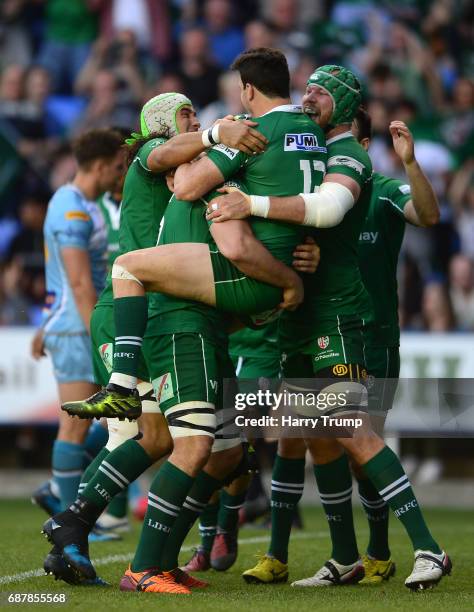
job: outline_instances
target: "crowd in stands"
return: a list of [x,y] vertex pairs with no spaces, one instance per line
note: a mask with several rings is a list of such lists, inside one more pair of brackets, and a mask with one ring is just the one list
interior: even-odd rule
[[415,137],[417,158],[434,186],[441,206],[441,223],[434,229],[407,228],[399,270],[401,326],[406,330],[474,331],[474,49],[474,4],[463,0],[150,0],[2,0],[0,10],[0,325],[38,324],[44,292],[42,241],[42,225],[51,192],[72,178],[75,168],[70,147],[71,139],[87,128],[113,126],[136,129],[139,109],[147,98],[166,91],[182,91],[193,100],[204,128],[225,114],[242,112],[237,77],[227,70],[235,56],[248,47],[272,46],[284,50],[291,69],[293,102],[299,102],[310,73],[318,64],[340,63],[355,71],[363,84],[365,103],[372,117],[374,132],[371,151],[375,171],[401,179],[404,171],[391,146],[388,125],[392,119],[406,120]]

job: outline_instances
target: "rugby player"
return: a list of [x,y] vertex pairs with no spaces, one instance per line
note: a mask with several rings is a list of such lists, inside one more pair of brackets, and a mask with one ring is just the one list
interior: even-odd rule
[[[44,528],[49,537],[63,550],[63,555],[82,579],[95,577],[95,571],[89,562],[86,541],[87,533],[109,500],[147,468],[155,459],[169,451],[169,435],[163,419],[155,414],[144,429],[144,436],[140,441],[130,440],[108,456],[108,452],[135,433],[124,430],[125,424],[116,423],[111,436],[106,448],[91,468],[89,482],[70,511],[54,517],[54,522],[47,523]],[[153,174],[167,168],[162,160],[171,159],[165,142],[158,138],[146,138],[137,143],[139,150],[127,175],[122,212],[120,243],[123,250],[141,246],[145,247],[155,242],[159,223],[168,199],[169,193],[163,183],[163,174]],[[198,129],[195,114],[188,100],[179,94],[165,94],[144,105],[147,113],[142,113],[142,131],[146,136],[164,123],[173,126],[176,122],[184,131]],[[93,328],[96,339],[95,363],[98,378],[102,380],[107,377],[107,356],[111,349],[109,345],[106,352],[102,349],[113,342],[113,322],[111,310],[111,288],[109,284],[95,311]],[[174,153],[173,159],[185,161],[203,149],[202,134],[182,134],[174,140],[180,145],[180,151]],[[247,135],[253,131],[246,125],[239,126],[236,122],[228,122],[223,131],[223,137],[230,140],[229,144],[246,147]],[[260,150],[265,140],[260,134],[258,139],[249,142],[251,149]],[[207,233],[207,224],[203,217],[202,222]],[[148,373],[144,372],[141,377],[149,379]],[[307,267],[307,261],[303,258],[303,265]],[[165,588],[171,587],[167,579]],[[99,471],[93,473],[99,464]],[[152,405],[149,398],[146,403]],[[163,108],[165,101],[168,108]]]
[[[250,225],[235,223],[230,233],[212,225],[210,231],[219,249],[210,250],[207,244],[162,245],[152,250],[130,253],[116,259],[113,275],[117,330],[121,351],[116,353],[109,388],[84,402],[67,404],[64,409],[84,417],[118,415],[131,418],[139,414],[140,406],[134,390],[136,383],[136,365],[146,324],[145,290],[156,291],[199,301],[237,315],[247,315],[265,322],[279,307],[294,308],[303,300],[301,279],[286,264],[291,264],[296,245],[303,240],[304,233],[297,225],[252,219]],[[270,48],[245,51],[234,63],[234,68],[240,72],[242,83],[242,102],[252,116],[258,118],[259,131],[271,139],[263,155],[251,156],[221,145],[214,146],[204,157],[192,164],[183,164],[176,170],[175,183],[176,195],[190,201],[199,198],[237,173],[247,188],[256,191],[266,189],[278,194],[288,194],[296,189],[311,189],[321,182],[325,170],[326,149],[322,130],[296,107],[290,104],[288,67],[284,55]]]
[[[305,303],[293,314],[288,312],[280,322],[280,337],[283,349],[287,355],[284,365],[284,378],[301,377],[327,379],[320,385],[323,392],[336,391],[348,388],[360,400],[352,400],[334,410],[332,414],[352,411],[366,406],[364,341],[367,321],[371,319],[371,307],[358,266],[357,244],[364,219],[368,212],[372,186],[372,169],[367,153],[351,134],[350,126],[360,102],[360,86],[352,73],[341,66],[322,66],[311,75],[303,102],[304,111],[311,113],[326,130],[328,150],[328,171],[322,185],[316,192],[287,198],[239,196],[232,213],[223,212],[218,201],[211,203],[209,219],[239,219],[252,215],[317,227],[315,238],[321,249],[321,263],[316,274],[307,281]],[[364,427],[351,438],[336,436],[332,439],[307,438],[305,442],[312,455],[319,492],[328,519],[333,545],[332,558],[313,577],[294,582],[292,586],[328,586],[361,581],[365,570],[359,557],[352,521],[351,491],[352,483],[347,454],[359,466],[405,527],[415,550],[415,567],[405,583],[410,589],[421,589],[436,583],[451,570],[451,561],[433,538],[426,525],[409,481],[397,457],[372,430],[368,419],[364,418]],[[299,440],[280,440],[278,457],[273,471],[272,503],[281,510],[272,516],[272,542],[269,553],[252,569],[243,573],[247,582],[271,582],[288,580],[287,551],[293,511],[302,494],[304,479],[304,447]]]

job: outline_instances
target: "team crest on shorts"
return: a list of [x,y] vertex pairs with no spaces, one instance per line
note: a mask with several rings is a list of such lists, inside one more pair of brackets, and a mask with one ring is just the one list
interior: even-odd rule
[[326,349],[329,345],[329,337],[327,336],[322,336],[324,337],[319,337],[317,341],[318,345],[318,347],[322,349]]
[[164,402],[174,397],[174,391],[172,379],[169,372],[157,378],[152,381],[152,383],[157,401],[159,405],[161,401]]
[[113,369],[113,343],[106,343],[99,346],[99,353],[101,358],[108,373],[111,373]]

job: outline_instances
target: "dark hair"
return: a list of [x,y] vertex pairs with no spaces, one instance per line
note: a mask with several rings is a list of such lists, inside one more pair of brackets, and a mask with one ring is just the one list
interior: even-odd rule
[[356,121],[358,129],[358,138],[359,142],[365,138],[372,139],[372,121],[370,116],[367,110],[363,106],[359,106],[356,112],[354,119]]
[[127,167],[131,165],[141,147],[148,142],[153,139],[160,138],[169,139],[169,135],[165,135],[162,131],[155,131],[146,136],[139,138],[135,139],[132,144],[125,144],[123,145],[126,151],[127,157],[126,164],[127,162]]
[[123,143],[123,138],[120,133],[107,127],[106,129],[93,129],[85,132],[78,137],[74,142],[72,146],[73,153],[80,168],[87,169],[90,167],[91,163],[99,159],[111,159],[116,155]]
[[239,72],[242,82],[244,86],[248,83],[254,86],[263,94],[271,98],[277,97],[288,98],[290,95],[290,78],[288,64],[285,56],[280,50],[269,48],[254,48],[241,53],[233,62],[231,69]]

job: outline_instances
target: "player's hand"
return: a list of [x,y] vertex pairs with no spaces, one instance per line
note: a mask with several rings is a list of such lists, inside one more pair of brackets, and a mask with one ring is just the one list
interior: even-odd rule
[[299,276],[295,274],[292,282],[290,286],[286,287],[283,291],[283,300],[279,305],[281,309],[292,311],[296,309],[302,302],[304,298],[304,291],[303,284]]
[[231,148],[237,149],[248,155],[253,155],[261,153],[265,150],[268,141],[266,137],[253,128],[259,124],[248,120],[237,121],[224,119],[219,122],[219,138],[221,143]]
[[215,222],[220,222],[233,219],[244,219],[251,215],[250,197],[238,189],[234,187],[225,186],[217,190],[221,193],[226,194],[213,199],[209,204],[207,210],[206,219]]
[[319,265],[320,257],[320,249],[312,237],[309,236],[305,238],[305,243],[298,245],[293,253],[294,260],[293,263],[293,268],[299,272],[310,273],[314,273]]
[[404,164],[410,164],[415,160],[414,143],[413,137],[410,131],[404,122],[400,121],[391,121],[389,128],[393,143],[394,150],[400,159]]
[[32,340],[30,348],[31,352],[31,356],[36,360],[38,360],[42,357],[46,356],[44,348],[44,335],[42,329],[38,329],[35,334]]

